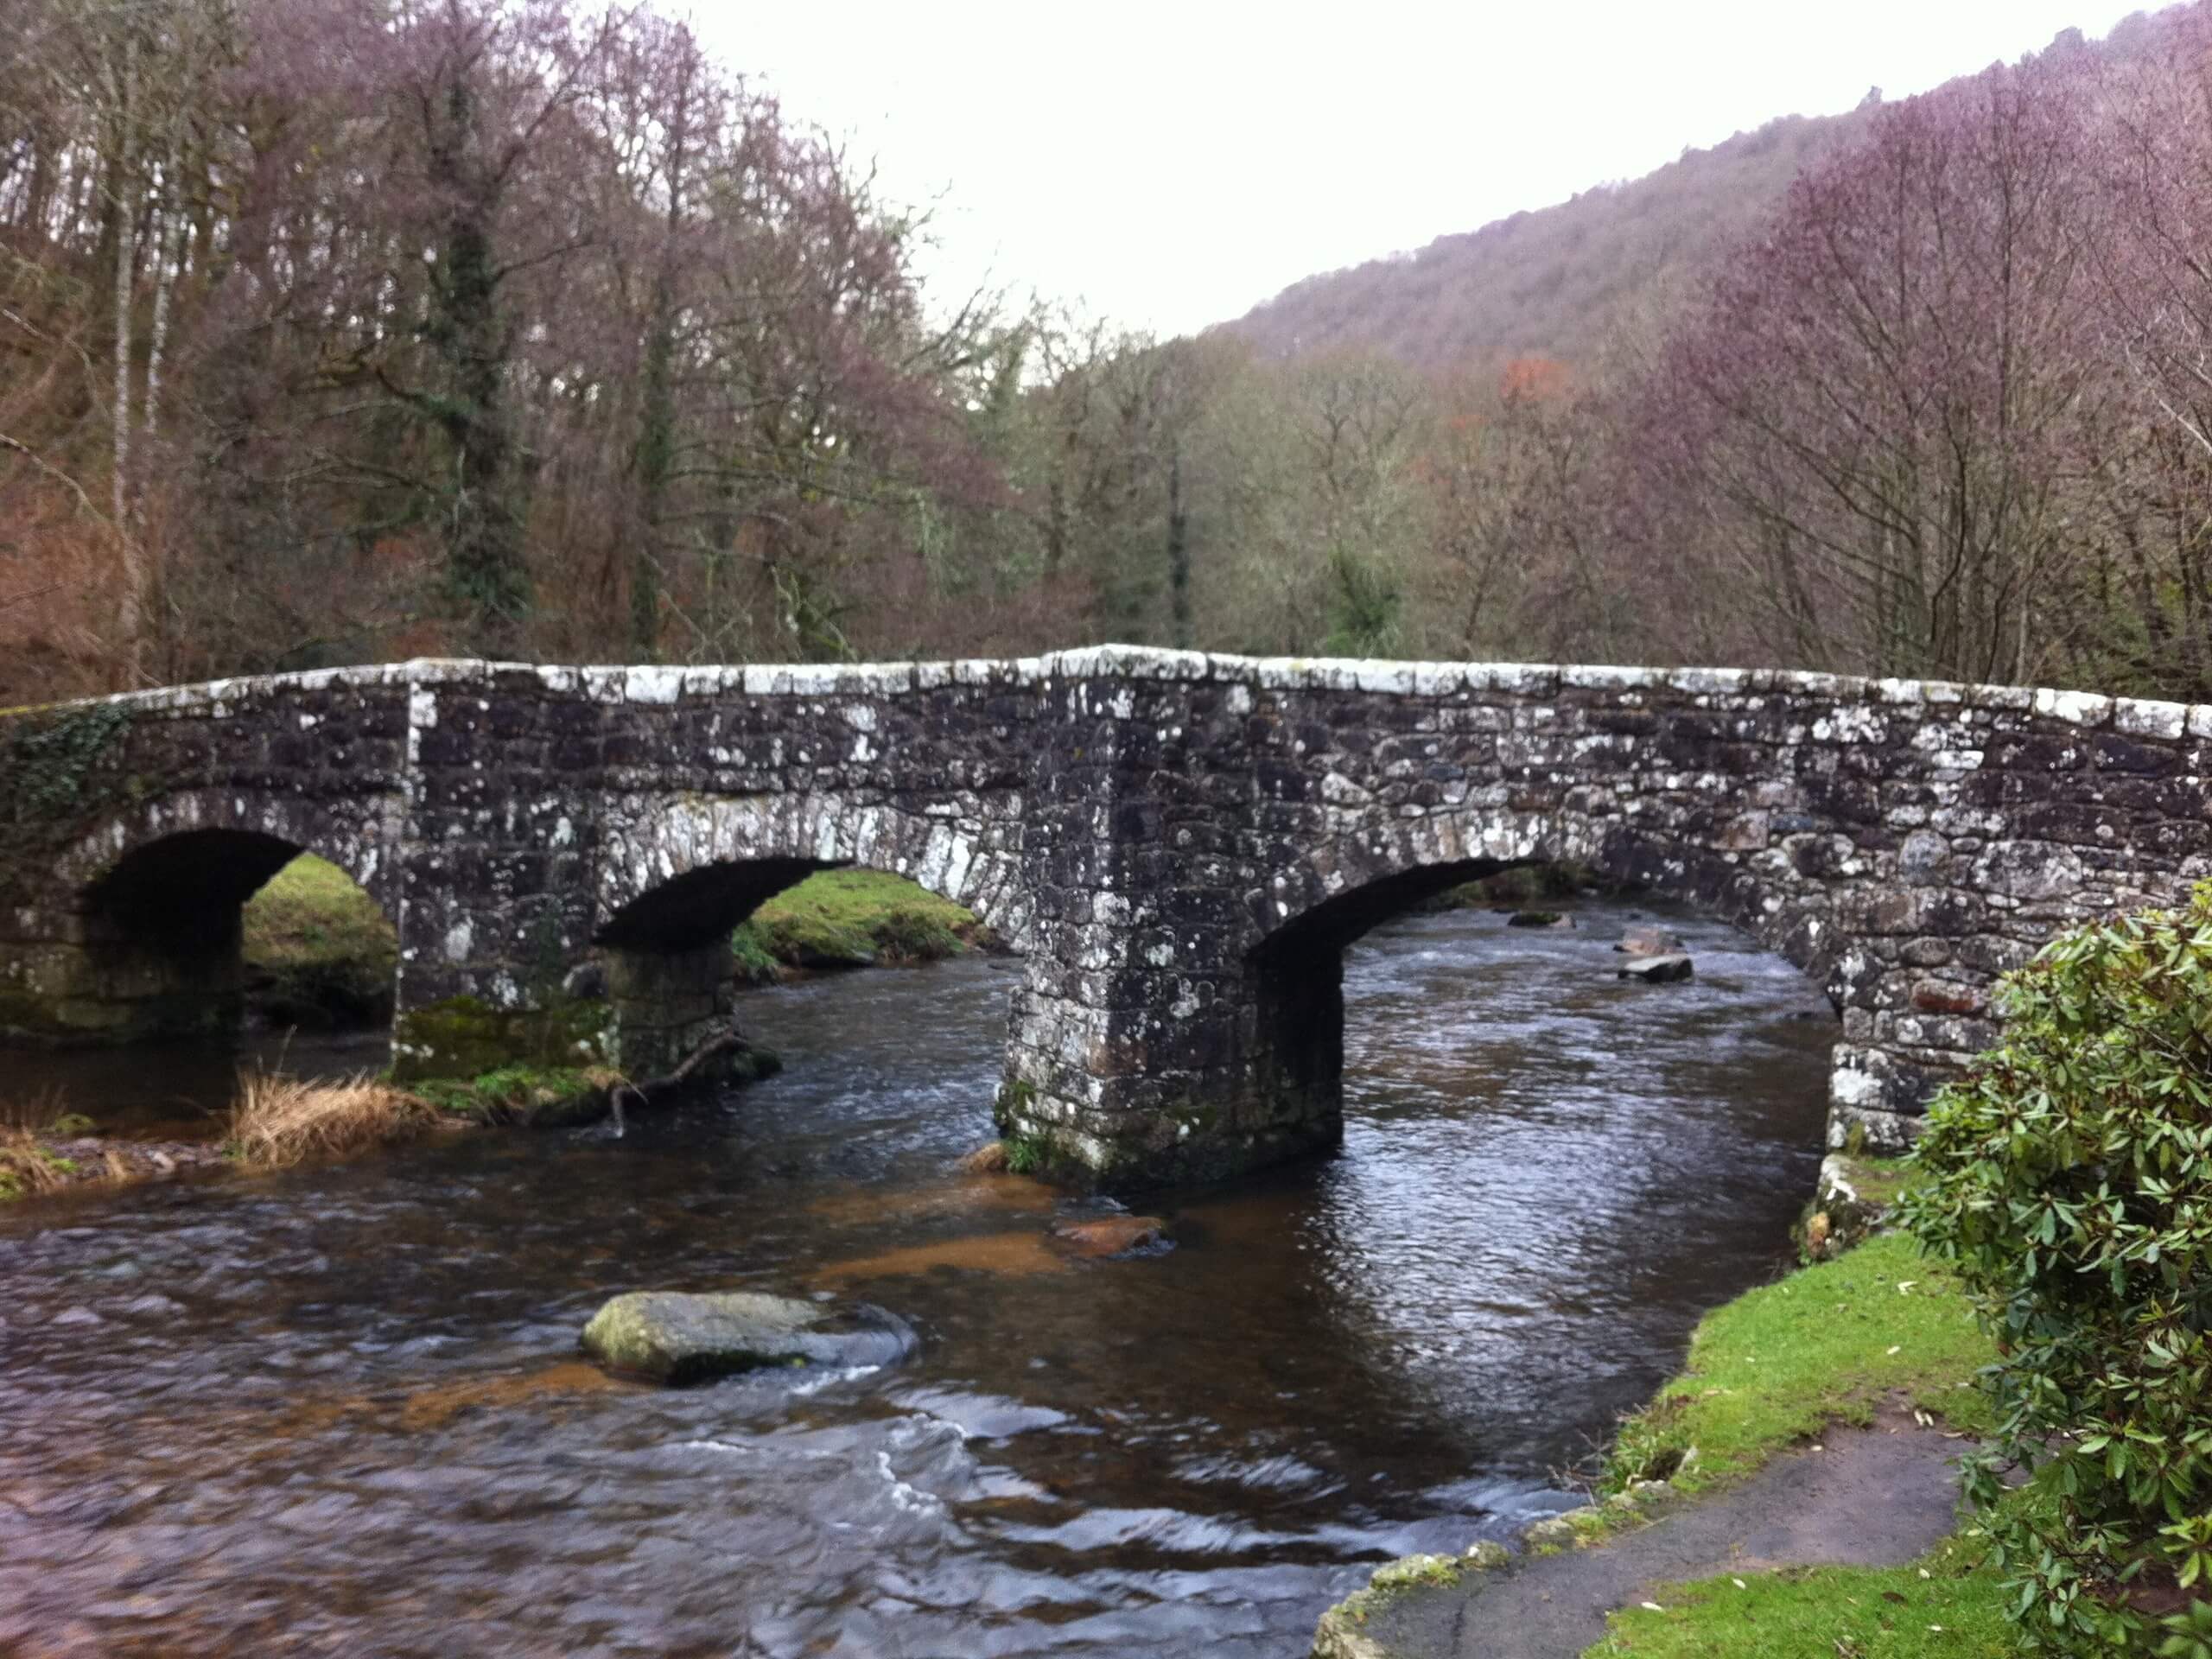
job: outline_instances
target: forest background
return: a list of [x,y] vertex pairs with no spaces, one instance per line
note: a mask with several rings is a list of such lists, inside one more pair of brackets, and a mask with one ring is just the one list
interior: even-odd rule
[[0,704],[226,675],[442,654],[588,662],[822,660],[1012,654],[1109,640],[1254,652],[1753,665],[2052,684],[2212,701],[2212,7],[2181,6],[1897,102],[1771,124],[1635,181],[1291,289],[1245,317],[1191,338],[1151,339],[1034,296],[924,291],[925,217],[881,197],[868,167],[762,92],[672,16],[565,0],[13,0],[0,62]]

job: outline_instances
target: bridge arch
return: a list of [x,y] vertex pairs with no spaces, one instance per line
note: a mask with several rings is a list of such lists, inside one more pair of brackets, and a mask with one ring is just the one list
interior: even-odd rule
[[176,791],[120,809],[60,853],[48,915],[18,919],[52,942],[41,962],[41,989],[79,1031],[114,1041],[162,1035],[227,1037],[238,1027],[245,997],[241,917],[247,900],[301,853],[314,853],[340,868],[396,922],[402,880],[394,855],[402,804],[394,796],[312,801],[277,790],[200,788]]
[[625,795],[606,802],[593,896],[592,932],[597,942],[644,944],[660,939],[696,944],[712,932],[726,933],[767,898],[816,870],[854,866],[893,873],[968,910],[1019,949],[1025,938],[1031,912],[1021,891],[1019,838],[1012,820],[988,816],[982,802],[951,800],[897,804],[826,791],[724,797]]
[[734,985],[729,936],[763,902],[819,870],[855,868],[884,870],[963,907],[1019,949],[1028,916],[1020,895],[1018,849],[980,817],[981,803],[931,803],[921,809],[825,794],[723,798],[626,796],[609,804],[596,867],[589,941],[602,962],[613,1014],[613,1044],[618,1061],[638,1076],[665,1072],[732,1020]]
[[1344,1020],[1344,953],[1364,933],[1459,886],[1517,868],[1573,864],[1717,916],[1783,956],[1816,982],[1839,1013],[1846,988],[1834,976],[1838,937],[1822,901],[1794,901],[1750,871],[1698,855],[1643,842],[1631,834],[1577,813],[1474,809],[1434,812],[1418,818],[1351,824],[1295,855],[1247,908],[1253,925],[1242,964],[1250,1090],[1259,1111],[1273,1118],[1286,1140],[1332,1143],[1341,1124]]
[[118,884],[161,875],[171,859],[180,859],[175,873],[213,881],[225,893],[244,880],[248,896],[283,866],[262,868],[274,847],[313,853],[341,868],[389,912],[396,910],[401,887],[397,849],[401,837],[404,804],[396,792],[340,799],[311,798],[279,785],[265,789],[204,787],[170,791],[113,812],[67,849],[55,863],[59,883],[93,905]]

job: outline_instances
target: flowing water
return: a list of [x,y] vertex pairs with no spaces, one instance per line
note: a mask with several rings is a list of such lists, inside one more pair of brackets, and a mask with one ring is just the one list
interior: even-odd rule
[[[957,1177],[954,1160],[986,1137],[1014,963],[980,960],[820,980],[758,994],[747,1017],[790,1066],[769,1083],[607,1132],[475,1134],[340,1166],[39,1199],[0,1211],[0,1652],[944,1656],[1300,1656],[1318,1613],[1390,1555],[1464,1547],[1568,1503],[1555,1478],[1675,1368],[1698,1313],[1772,1272],[1815,1171],[1831,1019],[1802,978],[1722,928],[1683,921],[1699,976],[1669,988],[1618,983],[1608,945],[1629,912],[1592,905],[1577,932],[1511,931],[1487,912],[1409,918],[1355,946],[1347,966],[1347,1134],[1340,1156],[1166,1205],[1177,1247],[1148,1258],[1071,1262],[1044,1243],[1055,1197],[1017,1179]],[[576,1358],[575,1334],[601,1298],[625,1288],[745,1287],[858,1295],[906,1315],[925,1343],[905,1367],[870,1374],[787,1373],[671,1393],[613,1384]],[[155,1122],[203,1082],[181,1068],[0,1057],[16,1078],[66,1080],[73,1107]]]

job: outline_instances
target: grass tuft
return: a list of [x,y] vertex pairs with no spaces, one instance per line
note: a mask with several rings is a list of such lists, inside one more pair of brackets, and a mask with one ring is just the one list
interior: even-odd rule
[[1682,1491],[1697,1491],[1751,1473],[1772,1453],[1814,1434],[1831,1421],[1865,1424],[1885,1395],[1902,1389],[1921,1408],[1970,1431],[1987,1427],[1987,1405],[1970,1378],[1996,1357],[1957,1286],[1904,1234],[1879,1234],[1837,1260],[1818,1263],[1727,1303],[1700,1322],[1685,1370],[1647,1407],[1624,1421],[1606,1468],[1606,1484],[1618,1489],[1633,1479],[1667,1478]]
[[232,1107],[226,1146],[245,1163],[264,1167],[287,1167],[310,1157],[340,1156],[417,1137],[439,1124],[440,1114],[427,1101],[365,1074],[338,1083],[317,1083],[256,1070],[240,1072],[238,1095]]
[[48,1192],[67,1184],[79,1172],[76,1161],[46,1147],[47,1140],[79,1135],[90,1127],[90,1121],[67,1110],[60,1090],[47,1090],[26,1100],[0,1109],[0,1201]]

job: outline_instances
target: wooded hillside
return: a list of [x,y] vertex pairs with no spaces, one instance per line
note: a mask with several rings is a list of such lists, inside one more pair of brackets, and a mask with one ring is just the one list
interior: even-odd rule
[[[1656,175],[1369,271],[1376,294],[1285,357],[1234,328],[1162,342],[1053,308],[923,290],[914,218],[876,196],[869,173],[665,18],[556,0],[20,0],[0,85],[0,702],[234,673],[434,654],[716,662],[1018,653],[1108,639],[1262,652],[1745,664],[2049,683],[2212,700],[2212,22],[2202,3],[1827,123],[1786,121]],[[1310,313],[1351,291],[1332,277],[1294,291]],[[1510,283],[1452,276],[1462,254]]]
[[1695,149],[1643,178],[1596,186],[1557,206],[1517,213],[1471,232],[1440,237],[1420,250],[1306,277],[1222,329],[1277,359],[1335,350],[1380,350],[1414,366],[1472,364],[1497,367],[1518,356],[1580,359],[1643,305],[1665,304],[1720,251],[1757,232],[1808,162],[1865,128],[1865,111],[1821,118],[1786,116],[1707,149]]
[[[1306,277],[1217,329],[1249,342],[1263,355],[1279,358],[1344,349],[1382,351],[1414,366],[1478,365],[1497,368],[1516,357],[1536,355],[1586,363],[1611,332],[1674,305],[1720,254],[1759,233],[1796,178],[1821,157],[1863,139],[1881,98],[1872,91],[1857,110],[1827,116],[1785,115],[1708,148],[1687,149],[1678,160],[1639,178],[1595,184],[1567,201],[1438,238],[1423,247]],[[2159,49],[2160,27],[2148,14],[2136,13],[2091,49],[2116,62]],[[2072,30],[2051,44],[2063,54],[2084,44]]]

